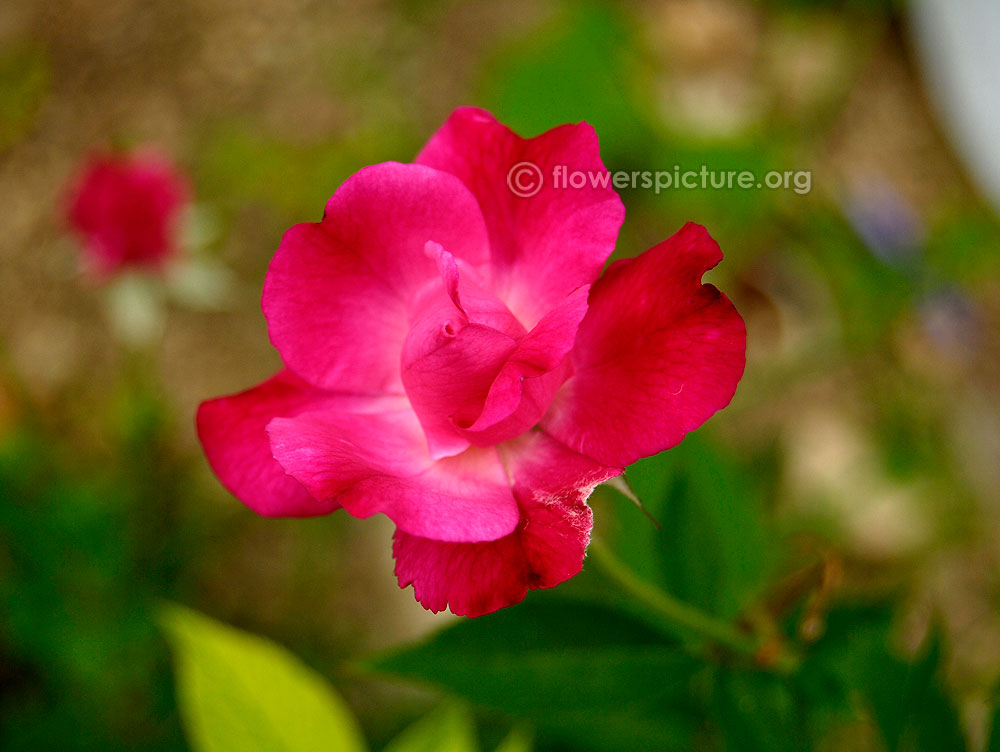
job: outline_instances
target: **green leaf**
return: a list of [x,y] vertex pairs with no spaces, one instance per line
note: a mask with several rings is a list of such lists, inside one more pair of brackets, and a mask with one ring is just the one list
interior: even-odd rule
[[1000,704],[993,712],[991,723],[991,736],[987,748],[987,752],[1000,752]]
[[758,594],[770,569],[773,550],[762,508],[762,494],[739,463],[699,434],[692,434],[680,446],[629,466],[626,476],[633,489],[662,527],[659,532],[637,513],[622,511],[618,516],[621,527],[613,537],[616,551],[639,573],[682,600],[727,618],[734,616]]
[[531,752],[532,748],[532,736],[528,730],[522,727],[517,727],[508,734],[496,749],[496,752]]
[[873,645],[867,655],[861,658],[856,677],[856,687],[865,697],[873,713],[889,751],[905,750],[909,752],[930,749],[946,752],[962,752],[966,748],[957,712],[936,678],[939,667],[940,646],[935,636],[924,657],[913,663],[904,662],[889,652],[887,638]]
[[325,680],[284,649],[268,640],[234,629],[181,606],[169,605],[163,609],[160,620],[174,652],[181,714],[192,748],[198,752],[363,752],[366,745],[353,715]]
[[870,607],[842,607],[829,615],[826,636],[815,647],[799,675],[811,697],[840,697],[843,710],[851,697],[859,698],[874,720],[889,752],[916,752],[924,749],[945,752],[962,752],[966,747],[959,716],[954,704],[939,679],[941,649],[937,635],[933,634],[922,655],[913,661],[906,661],[895,655],[891,647],[891,614],[886,608]]
[[601,606],[548,599],[526,603],[478,619],[465,621],[435,635],[429,641],[369,661],[372,668],[398,676],[433,683],[481,705],[533,722],[540,732],[572,743],[577,748],[604,750],[683,750],[689,739],[691,720],[687,705],[688,684],[698,664],[681,649],[635,619]]
[[936,631],[931,637],[924,656],[907,668],[904,683],[897,688],[902,700],[897,697],[896,703],[906,709],[902,731],[898,744],[889,744],[894,749],[920,750],[931,749],[943,752],[963,752],[966,747],[959,714],[946,689],[939,680],[941,665],[941,647],[940,636]]
[[384,752],[476,752],[478,747],[473,719],[467,708],[463,705],[451,702],[446,702],[405,730],[389,743]]
[[724,749],[734,752],[797,752],[809,748],[803,729],[800,712],[792,689],[786,679],[760,671],[734,671],[720,670],[716,679],[714,699],[716,717],[724,740]]

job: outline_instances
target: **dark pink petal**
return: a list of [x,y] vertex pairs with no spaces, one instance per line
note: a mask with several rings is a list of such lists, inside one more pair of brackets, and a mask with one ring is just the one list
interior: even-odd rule
[[[522,139],[483,110],[468,107],[457,109],[418,155],[417,162],[457,175],[477,197],[489,230],[493,271],[493,289],[529,330],[574,289],[593,282],[614,248],[624,213],[622,202],[606,180],[609,176],[600,158],[596,133],[588,124],[563,125],[532,139]],[[521,162],[537,166],[543,181],[540,191],[529,197],[519,197],[508,187],[508,173]],[[576,189],[556,186],[553,177],[556,166],[593,175],[597,184]]]
[[478,324],[492,328],[513,338],[521,338],[526,331],[501,300],[482,286],[483,272],[457,258],[437,243],[429,242],[424,250],[435,262],[441,277],[441,284],[433,283],[423,288],[411,307],[411,320],[418,322],[430,315],[440,315],[444,312],[447,317],[457,312],[466,323]]
[[402,346],[401,374],[406,393],[425,431],[431,455],[436,458],[457,454],[471,445],[456,429],[456,421],[471,415],[470,422],[482,411],[483,402],[492,384],[524,333],[523,328],[498,299],[479,287],[461,271],[453,256],[438,244],[428,242],[426,252],[435,260],[441,276],[440,280],[423,288],[413,304],[411,318],[414,323]]
[[459,433],[473,444],[483,446],[496,444],[518,436],[537,424],[568,374],[560,365],[573,346],[577,330],[586,313],[589,286],[584,286],[572,292],[560,305],[548,312],[528,334],[521,339],[491,385],[481,411],[471,424],[458,420]]
[[365,168],[346,181],[329,200],[322,223],[297,225],[287,232],[273,259],[265,283],[262,303],[271,338],[287,366],[311,383],[322,388],[353,392],[400,392],[399,354],[409,326],[409,307],[422,286],[439,275],[435,261],[424,251],[428,241],[442,245],[455,257],[475,269],[488,261],[488,241],[481,213],[472,194],[454,176],[419,165],[385,163]]
[[425,252],[435,263],[442,280],[446,294],[453,305],[461,313],[467,317],[467,313],[462,305],[459,295],[459,285],[460,277],[458,264],[453,254],[447,251],[439,244],[429,240],[425,245]]
[[258,514],[266,516],[308,516],[328,513],[338,508],[337,502],[317,501],[294,479],[288,475],[272,455],[265,427],[276,416],[293,416],[322,400],[322,394],[287,371],[283,371],[261,384],[242,393],[203,402],[197,412],[197,431],[210,465],[225,487]]
[[387,515],[402,531],[443,540],[462,541],[494,540],[508,534],[518,523],[517,505],[495,450],[470,449],[460,455],[439,460],[430,458],[419,422],[411,409],[379,414],[355,415],[326,411],[304,413],[294,418],[277,418],[267,426],[274,458],[316,498],[341,505],[353,516],[363,518],[379,513]]
[[620,467],[678,444],[684,436],[730,402],[744,369],[746,340],[745,324],[728,299],[713,286],[701,283],[702,274],[723,259],[720,249],[703,227],[689,223],[671,238],[634,259],[620,261],[610,266],[592,289],[588,313],[581,324],[572,356],[575,373],[563,386],[541,424],[547,432],[570,447],[605,464]]
[[413,585],[416,598],[424,607],[436,612],[449,608],[457,615],[480,616],[521,601],[529,589],[552,587],[580,572],[592,524],[592,514],[585,502],[596,484],[616,475],[621,471],[603,467],[569,450],[540,432],[534,432],[512,442],[501,449],[507,463],[520,511],[520,520],[514,532],[496,541],[481,543],[454,543],[433,540],[397,529],[394,539],[395,571],[401,587]]
[[512,338],[494,329],[476,324],[468,324],[454,335],[441,331],[427,334],[434,337],[409,338],[403,354],[403,380],[408,397],[424,428],[431,454],[436,457],[452,455],[468,447],[471,443],[456,432],[453,417],[467,411],[477,411],[504,361],[517,345]]
[[426,433],[432,457],[451,456],[471,446],[492,446],[516,437],[538,423],[569,371],[559,367],[572,347],[578,327],[587,310],[588,285],[577,289],[544,317],[531,332],[525,333],[503,304],[461,276],[452,255],[436,244],[428,244],[427,252],[435,258],[442,277],[438,285],[425,288],[414,307],[415,323],[404,342],[402,356],[402,378],[406,393]]

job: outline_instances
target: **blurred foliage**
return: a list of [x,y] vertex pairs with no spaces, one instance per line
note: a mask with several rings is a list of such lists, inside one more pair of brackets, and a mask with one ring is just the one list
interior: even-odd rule
[[332,195],[337,186],[361,166],[395,158],[407,160],[412,154],[399,151],[398,142],[407,140],[384,124],[377,130],[367,130],[339,141],[327,143],[293,144],[269,137],[239,124],[229,124],[205,135],[205,159],[196,166],[201,177],[200,194],[218,206],[232,212],[249,204],[267,207],[279,221],[290,217],[313,221],[321,219],[323,204],[315,197]]
[[126,389],[119,400],[106,453],[84,452],[52,427],[30,417],[0,440],[0,530],[4,531],[0,546],[0,660],[4,746],[5,750],[127,750],[140,741],[145,750],[175,749],[178,741],[168,671],[152,617],[153,598],[174,588],[179,570],[175,504],[180,495],[189,493],[189,460],[178,458],[171,447],[160,395]]
[[640,105],[640,82],[636,76],[634,21],[614,5],[596,2],[566,4],[558,15],[532,34],[498,51],[484,64],[483,103],[519,133],[535,135],[551,128],[553,122],[587,122],[595,127],[605,147],[602,155],[605,163],[615,164],[622,155],[635,155],[641,145],[648,141],[650,128],[646,125]]
[[51,65],[48,56],[40,46],[27,44],[0,47],[0,154],[24,137],[31,125],[51,84]]

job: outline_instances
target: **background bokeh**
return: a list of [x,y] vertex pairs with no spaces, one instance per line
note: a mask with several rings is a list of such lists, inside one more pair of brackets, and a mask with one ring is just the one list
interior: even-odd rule
[[[410,159],[455,106],[476,103],[527,136],[571,120],[595,125],[611,170],[810,170],[812,190],[625,190],[627,217],[616,254],[638,254],[691,220],[705,225],[722,246],[726,261],[709,275],[743,313],[749,332],[748,369],[732,404],[676,449],[632,471],[637,489],[664,526],[660,534],[628,502],[605,490],[595,496],[598,530],[641,572],[678,596],[726,616],[753,612],[782,576],[822,561],[822,584],[809,586],[821,622],[829,601],[887,599],[898,649],[914,651],[935,624],[943,634],[941,672],[973,750],[985,742],[991,696],[1000,668],[1000,224],[987,195],[989,158],[964,136],[960,97],[940,95],[949,82],[928,16],[941,3],[673,0],[638,2],[316,2],[309,0],[13,0],[0,6],[0,687],[0,748],[15,750],[183,750],[167,649],[150,615],[160,599],[177,600],[290,647],[345,694],[376,749],[435,701],[431,693],[346,670],[344,660],[419,637],[456,619],[427,613],[394,583],[388,521],[329,517],[306,521],[258,519],[220,488],[199,452],[192,419],[199,401],[252,386],[279,368],[259,310],[259,293],[270,256],[290,224],[319,220],[325,200],[346,177],[371,162]],[[97,285],[79,271],[79,248],[63,222],[65,191],[82,160],[96,148],[156,145],[191,175],[195,203],[185,223],[186,268],[166,278]],[[830,732],[826,749],[882,749],[865,717]],[[662,555],[654,575],[633,540],[657,534]],[[997,77],[981,98],[1000,99]]]

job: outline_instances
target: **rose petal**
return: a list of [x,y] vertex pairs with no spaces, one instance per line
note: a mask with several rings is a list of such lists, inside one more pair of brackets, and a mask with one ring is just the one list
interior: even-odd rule
[[[408,339],[403,358],[403,380],[408,397],[423,426],[431,455],[441,457],[456,454],[469,446],[469,441],[457,433],[452,416],[470,409],[477,411],[505,359],[516,347],[513,339],[491,328],[469,323],[456,334],[439,333],[436,337],[445,341],[429,340],[424,337]],[[415,356],[410,356],[411,344]]]
[[[494,289],[526,328],[531,328],[574,289],[593,282],[613,250],[624,215],[624,206],[608,181],[599,182],[609,176],[599,156],[597,137],[592,127],[584,123],[557,127],[533,139],[522,139],[484,110],[466,107],[456,110],[418,155],[417,162],[457,175],[474,194],[483,212],[489,232]],[[542,188],[530,197],[519,197],[508,186],[508,175],[519,162],[537,166],[543,180]],[[596,183],[579,188],[557,187],[553,175],[557,166],[595,177]]]
[[288,367],[316,386],[346,392],[400,391],[399,354],[408,329],[408,309],[417,290],[439,274],[435,263],[424,251],[429,240],[440,244],[471,267],[482,266],[488,259],[488,243],[482,216],[473,196],[454,176],[423,166],[386,163],[365,168],[346,181],[329,200],[322,223],[297,225],[287,232],[272,261],[265,282],[262,304],[271,339]]
[[475,285],[467,273],[461,274],[453,256],[437,243],[427,243],[426,252],[435,260],[442,278],[425,287],[416,298],[411,315],[414,323],[403,344],[401,374],[406,393],[425,430],[431,455],[436,458],[457,454],[471,445],[456,429],[455,421],[471,415],[470,422],[479,414],[492,384],[524,333],[523,328],[497,298]]
[[518,524],[517,506],[495,450],[471,449],[458,456],[435,461],[429,456],[419,421],[411,410],[359,416],[326,411],[304,413],[295,418],[277,418],[268,425],[272,452],[285,469],[319,499],[338,502],[353,516],[364,518],[381,512],[389,517],[399,528],[415,535],[453,541],[490,541],[508,534]]
[[589,286],[584,286],[574,291],[558,306],[545,315],[532,331],[521,339],[491,385],[481,411],[471,425],[458,423],[459,433],[474,445],[485,446],[496,444],[516,437],[537,424],[568,374],[567,370],[559,367],[574,343],[578,327],[586,312]]
[[295,415],[319,402],[323,395],[289,372],[284,370],[262,384],[241,393],[203,402],[199,407],[196,420],[198,434],[210,465],[225,487],[251,509],[264,516],[308,516],[328,513],[338,508],[337,502],[317,501],[294,479],[288,475],[272,455],[265,427],[274,417]]
[[529,589],[552,587],[580,572],[592,524],[592,514],[585,502],[596,484],[617,475],[620,470],[603,467],[569,450],[542,433],[534,432],[506,445],[502,450],[514,483],[514,490],[520,510],[520,520],[514,532],[498,540],[484,543],[457,543],[432,540],[397,529],[394,539],[395,571],[401,588],[413,584],[415,597],[424,607],[436,612],[449,608],[457,615],[479,616],[522,601]]
[[721,250],[704,228],[689,222],[674,236],[636,258],[613,263],[592,289],[587,316],[582,321],[572,355],[575,373],[561,389],[541,424],[551,435],[572,448],[605,464],[621,467],[675,445],[688,433],[730,402],[744,369],[746,340],[745,324],[729,300],[712,285],[700,284],[702,274],[722,260]]

